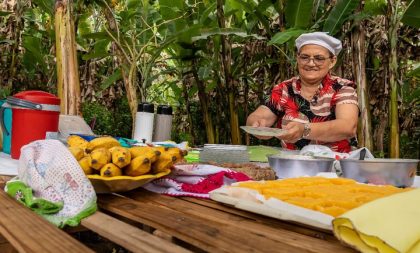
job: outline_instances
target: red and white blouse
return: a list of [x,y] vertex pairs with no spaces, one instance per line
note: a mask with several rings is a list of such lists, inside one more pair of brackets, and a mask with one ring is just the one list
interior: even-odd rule
[[[355,84],[351,81],[328,74],[321,83],[317,92],[310,102],[301,96],[301,81],[299,77],[294,77],[275,86],[272,90],[271,97],[267,100],[266,105],[274,113],[278,116],[277,127],[282,128],[292,121],[303,123],[310,123],[323,122],[335,119],[335,106],[341,104],[353,104],[358,105],[358,100],[355,88]],[[293,149],[300,149],[309,144],[325,145],[337,152],[351,152],[351,145],[355,145],[355,138],[350,139],[345,139],[334,142],[324,142],[302,139],[295,143],[289,143],[281,142],[284,148]]]

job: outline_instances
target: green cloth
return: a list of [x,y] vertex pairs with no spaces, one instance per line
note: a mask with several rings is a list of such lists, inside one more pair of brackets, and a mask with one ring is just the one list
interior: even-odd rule
[[32,210],[41,215],[52,214],[59,212],[63,207],[63,202],[53,202],[43,199],[34,197],[32,189],[25,184],[21,181],[17,180],[13,180],[6,183],[6,187],[5,190],[9,196],[13,197],[19,202],[28,207]]
[[248,146],[248,152],[250,156],[250,161],[255,162],[268,162],[267,154],[268,155],[276,154],[280,153],[281,150],[278,148],[267,146],[260,145],[258,146]]
[[184,157],[187,162],[190,163],[198,163],[200,159],[199,158],[200,151],[196,150],[192,150],[188,152],[188,155]]

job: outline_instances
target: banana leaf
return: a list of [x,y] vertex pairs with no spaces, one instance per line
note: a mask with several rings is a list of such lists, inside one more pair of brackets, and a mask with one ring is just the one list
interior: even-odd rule
[[122,77],[121,69],[117,69],[111,76],[107,77],[108,78],[104,81],[102,83],[100,86],[101,90],[104,90],[108,88],[113,84],[119,80],[123,78]]
[[411,4],[406,11],[401,21],[405,24],[416,28],[420,28],[420,2],[415,0],[410,0]]
[[276,44],[279,45],[283,44],[287,42],[293,38],[295,38],[302,34],[306,32],[306,30],[300,29],[291,28],[283,32],[279,32],[274,35],[272,39],[268,42],[268,45]]
[[289,0],[287,1],[286,2],[285,15],[286,21],[286,25],[289,27],[300,28],[304,28],[303,29],[308,27],[311,19],[313,6],[313,0]]
[[359,0],[338,0],[336,5],[333,8],[327,18],[324,24],[323,29],[324,32],[327,32],[332,36],[339,32],[344,22],[348,19],[355,9],[359,6],[360,2]]
[[267,154],[268,155],[276,154],[280,153],[280,149],[278,148],[260,145],[261,146],[251,146],[247,147],[248,152],[250,156],[250,161],[259,162],[268,162]]

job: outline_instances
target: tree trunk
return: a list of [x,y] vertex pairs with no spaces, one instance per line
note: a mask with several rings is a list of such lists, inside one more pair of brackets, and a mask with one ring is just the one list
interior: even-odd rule
[[366,68],[365,64],[366,54],[365,32],[363,23],[357,23],[351,35],[352,48],[353,68],[354,73],[355,81],[357,85],[357,90],[359,102],[359,108],[361,113],[361,117],[359,118],[358,131],[358,138],[359,146],[368,148],[369,150],[373,150],[372,128],[371,123],[371,116],[369,102],[368,87],[366,77]]
[[19,48],[21,45],[21,34],[24,27],[24,21],[25,19],[23,17],[24,13],[23,12],[25,8],[23,7],[24,3],[20,1],[17,1],[14,7],[15,16],[13,17],[14,21],[10,32],[13,32],[13,36],[14,42],[10,53],[11,57],[10,61],[9,74],[6,89],[11,91],[12,89],[17,69],[17,65],[18,65],[17,61],[19,53]]
[[199,79],[197,71],[196,67],[195,69],[196,64],[195,60],[192,61],[193,65],[194,66],[192,66],[194,78],[195,78],[198,89],[198,94],[202,111],[203,115],[206,132],[207,138],[207,142],[212,144],[215,143],[215,136],[213,123],[210,112],[209,111],[209,104],[207,95],[205,90],[205,86],[203,82]]
[[[221,54],[222,60],[222,64],[224,72],[224,79],[228,93],[229,114],[230,118],[231,138],[231,144],[241,144],[241,141],[239,129],[239,123],[237,107],[236,94],[236,86],[233,80],[231,70],[231,61],[232,63],[231,54],[231,46],[228,37],[224,35],[221,35],[222,50]],[[220,28],[224,28],[226,27],[223,7],[225,2],[222,0],[217,0],[217,11],[218,23]]]
[[[135,64],[133,64],[129,58],[125,56],[120,44],[113,42],[116,46],[117,52],[116,56],[118,60],[121,65],[121,71],[128,101],[133,121],[133,132],[135,128],[135,118],[137,110],[138,100],[137,102],[136,82],[137,78],[136,77],[136,71]],[[111,32],[118,34],[118,29],[116,21],[112,12],[109,8],[109,6],[102,7],[102,9],[105,16],[107,20],[107,24]]]
[[57,85],[58,95],[61,100],[61,114],[80,115],[80,101],[81,97],[80,88],[78,67],[77,58],[75,37],[72,8],[72,0],[56,0],[55,5],[55,22],[56,44],[57,77]]
[[188,131],[192,139],[192,143],[189,145],[194,145],[196,140],[195,141],[195,136],[193,128],[193,122],[190,105],[190,101],[188,91],[188,83],[189,83],[187,78],[181,76],[183,90],[182,88],[182,94],[184,98],[185,102],[186,112],[189,125],[188,127]]
[[388,32],[389,48],[390,52],[389,57],[389,66],[388,64],[389,72],[390,96],[390,112],[389,123],[390,127],[389,140],[389,154],[391,158],[398,158],[400,155],[399,130],[398,107],[398,80],[397,47],[398,35],[398,31],[400,19],[399,16],[398,11],[400,4],[400,0],[389,0],[388,3],[387,15],[388,23]]

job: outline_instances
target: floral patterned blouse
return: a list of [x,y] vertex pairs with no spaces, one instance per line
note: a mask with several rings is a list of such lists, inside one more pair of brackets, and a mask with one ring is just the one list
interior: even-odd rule
[[[291,121],[303,123],[312,123],[329,121],[335,119],[335,106],[341,104],[353,104],[358,105],[358,100],[354,82],[334,76],[328,74],[322,81],[318,90],[310,102],[301,96],[301,82],[299,77],[294,77],[275,86],[272,90],[271,97],[267,100],[266,105],[274,113],[278,116],[277,127],[282,128]],[[283,147],[291,150],[300,149],[309,144],[325,145],[337,152],[351,152],[351,145],[357,145],[355,137],[351,139],[345,139],[334,142],[329,142],[313,141],[305,139],[301,139],[295,143],[288,143],[282,142]]]

